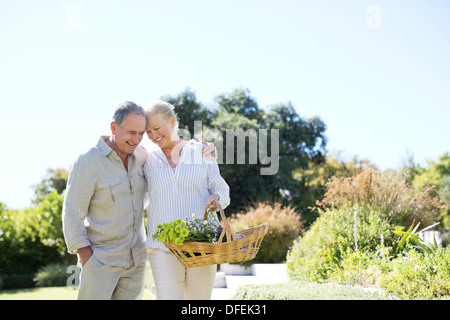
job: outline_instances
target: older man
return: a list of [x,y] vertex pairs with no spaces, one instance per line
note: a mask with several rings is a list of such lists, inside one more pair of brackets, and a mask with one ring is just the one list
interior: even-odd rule
[[139,106],[131,102],[125,102],[115,111],[111,125],[111,136],[102,136],[95,147],[79,157],[71,169],[67,185],[63,208],[63,229],[68,251],[78,255],[82,269],[78,299],[142,299],[145,279],[145,231],[143,221],[145,182],[142,168],[146,158],[146,149],[139,145],[145,133],[146,121],[144,110]]

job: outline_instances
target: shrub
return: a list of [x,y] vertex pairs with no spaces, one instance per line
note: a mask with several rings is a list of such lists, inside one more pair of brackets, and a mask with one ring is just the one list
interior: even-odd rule
[[[290,279],[304,280],[321,282],[340,278],[335,275],[341,272],[343,262],[349,265],[351,260],[358,258],[358,264],[365,267],[368,259],[367,255],[376,253],[383,254],[382,249],[395,247],[400,239],[390,231],[394,229],[401,229],[401,226],[392,226],[387,216],[368,206],[362,207],[358,206],[348,207],[337,209],[329,210],[321,214],[312,226],[294,245],[287,257],[287,266]],[[348,282],[355,283],[350,276],[341,274]],[[357,253],[361,257],[354,257]],[[362,282],[361,278],[356,283]]]
[[4,289],[22,288],[34,286],[33,275],[47,258],[48,261],[54,257],[53,253],[50,247],[43,246],[40,240],[38,232],[37,210],[29,208],[22,210],[6,210],[1,214],[0,225],[0,262],[0,272],[3,278],[3,285]]
[[13,273],[2,275],[1,284],[0,289],[3,290],[16,289],[29,288],[34,287],[33,277],[33,273],[26,273],[23,272],[19,273]]
[[[322,201],[317,204],[326,209],[307,232],[294,245],[287,258],[288,273],[291,279],[305,280],[323,282],[328,281],[353,284],[368,285],[379,283],[389,292],[393,292],[401,298],[431,298],[449,295],[445,287],[449,287],[448,279],[450,271],[447,253],[438,257],[434,254],[441,250],[421,245],[427,250],[422,255],[415,253],[406,253],[410,260],[414,258],[417,262],[412,266],[399,258],[394,258],[399,251],[392,248],[403,250],[402,254],[412,246],[406,248],[400,237],[391,231],[402,231],[419,222],[422,227],[431,225],[444,207],[437,197],[433,197],[433,188],[427,187],[417,190],[406,182],[405,175],[393,172],[380,173],[370,169],[365,169],[353,178],[332,178],[327,184],[328,189]],[[432,268],[437,275],[421,276],[421,286],[417,285],[418,264],[428,271]],[[447,260],[438,265],[435,261],[440,259]]]
[[286,254],[295,239],[299,236],[301,225],[300,218],[293,208],[289,207],[283,207],[278,203],[271,204],[263,203],[258,203],[248,207],[245,213],[234,214],[230,220],[231,227],[233,231],[239,231],[253,227],[267,222],[269,225],[269,229],[263,241],[259,251],[255,258],[254,262],[266,262],[275,263],[284,262],[286,258]]
[[67,285],[67,280],[69,276],[67,272],[67,265],[63,264],[59,264],[53,263],[40,268],[36,275],[34,279],[36,282],[36,286],[40,287],[63,286]]
[[334,273],[331,272],[329,280],[333,282],[344,284],[355,285],[366,287],[371,287],[375,285],[378,277],[389,269],[389,261],[387,255],[383,255],[381,246],[377,251],[373,252],[357,250],[359,251],[348,250],[347,254],[342,259],[339,263],[339,268],[336,268]]
[[383,298],[383,294],[378,291],[369,290],[359,287],[349,286],[345,285],[327,284],[308,283],[295,281],[285,283],[266,285],[248,285],[242,286],[237,289],[235,295],[231,298],[234,300],[330,300],[350,300],[354,299],[359,300],[375,300]]
[[348,205],[369,205],[374,209],[387,216],[392,217],[391,221],[396,224],[407,226],[411,225],[413,221],[420,222],[422,226],[426,226],[434,222],[438,218],[440,213],[445,207],[438,197],[432,197],[435,192],[433,187],[426,186],[419,190],[408,184],[406,178],[406,173],[390,172],[386,171],[381,173],[370,168],[366,168],[357,175],[349,178],[341,178],[333,177],[326,183],[327,191],[322,200],[317,202],[317,205],[326,208],[338,208]]
[[425,252],[421,253],[414,249],[409,251],[405,254],[392,260],[389,272],[382,273],[377,282],[378,286],[384,290],[389,295],[393,295],[402,299],[433,299],[446,298],[450,297],[450,248],[440,248],[432,252]]
[[0,273],[2,276],[3,288],[8,289],[30,287],[34,286],[33,277],[40,267],[50,263],[62,263],[65,261],[69,264],[76,264],[76,256],[68,254],[66,250],[62,233],[61,222],[61,208],[64,197],[55,193],[47,194],[39,206],[17,210],[8,210],[5,204],[0,203]]

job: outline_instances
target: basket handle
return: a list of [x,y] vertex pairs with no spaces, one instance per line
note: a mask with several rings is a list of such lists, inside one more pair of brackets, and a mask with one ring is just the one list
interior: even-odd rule
[[[227,242],[231,242],[234,238],[233,233],[231,229],[231,227],[225,215],[223,210],[217,201],[213,201],[212,204],[218,208],[216,209],[219,209],[222,222],[223,229],[219,239],[218,241],[219,245],[223,240],[223,238],[226,234],[226,238]],[[207,220],[208,215],[211,210],[209,209],[211,208],[206,208],[204,216],[204,220]]]

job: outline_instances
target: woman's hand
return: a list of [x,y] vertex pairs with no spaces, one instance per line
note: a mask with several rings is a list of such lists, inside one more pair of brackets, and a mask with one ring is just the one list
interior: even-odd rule
[[201,135],[199,135],[198,138],[200,142],[206,146],[202,151],[202,154],[205,159],[210,159],[214,162],[217,158],[217,150],[214,144],[212,143],[208,143],[204,141]]
[[219,198],[220,198],[218,194],[211,194],[207,200],[206,205],[206,209],[208,209],[208,208],[212,211],[214,211],[218,209],[219,202]]

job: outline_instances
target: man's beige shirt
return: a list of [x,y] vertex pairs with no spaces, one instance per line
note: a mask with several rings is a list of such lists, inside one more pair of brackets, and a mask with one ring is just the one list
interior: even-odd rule
[[105,141],[108,137],[104,136],[100,138],[96,146],[78,158],[71,170],[67,184],[63,207],[63,229],[68,251],[75,254],[78,248],[90,246],[96,258],[101,262],[108,265],[123,267],[129,267],[132,261],[137,265],[145,262],[145,231],[143,217],[144,204],[146,192],[146,184],[143,169],[146,157],[146,151],[144,147],[138,146],[134,153],[128,157],[128,172],[125,168],[117,153],[108,146]]

